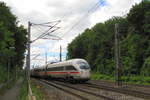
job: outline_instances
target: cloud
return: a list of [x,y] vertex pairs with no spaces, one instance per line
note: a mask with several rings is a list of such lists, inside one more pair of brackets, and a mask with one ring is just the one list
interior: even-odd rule
[[99,22],[103,22],[109,19],[114,16],[122,16],[126,15],[129,11],[131,7],[137,3],[141,2],[143,0],[121,0],[123,1],[117,0],[106,0],[106,2],[110,5],[102,7],[101,9],[95,12],[91,15],[91,20],[90,18],[91,24],[91,26],[95,25],[95,23]]
[[[48,40],[50,39],[44,40],[41,39],[31,44],[31,54],[37,53],[41,53],[43,55],[39,56],[39,59],[45,59],[44,55],[46,50],[48,53],[48,60],[54,60],[58,59],[58,56],[52,56],[51,53],[57,55],[59,55],[59,49],[60,45],[62,46],[63,50],[63,55],[64,55],[63,59],[64,59],[67,51],[67,46],[76,36],[84,31],[84,29],[92,27],[97,23],[99,22],[103,22],[114,16],[121,16],[125,15],[134,4],[137,3],[141,2],[141,0],[121,0],[123,1],[117,0],[0,0],[7,3],[7,5],[11,7],[11,11],[17,16],[19,21],[21,25],[22,23],[27,29],[28,21],[30,21],[33,23],[41,23],[49,21],[61,20],[62,21],[58,26],[62,28],[53,33],[54,34],[59,36],[63,38],[63,40],[56,41]],[[34,26],[31,30],[32,30],[32,36],[31,34],[32,40],[33,40],[39,36],[46,28],[42,28],[42,30],[36,29],[39,28]],[[40,60],[42,61],[32,61],[33,66],[34,64],[39,65],[44,64],[45,60]]]

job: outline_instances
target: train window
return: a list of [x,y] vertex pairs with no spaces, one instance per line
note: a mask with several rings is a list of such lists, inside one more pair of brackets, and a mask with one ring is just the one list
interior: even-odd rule
[[80,68],[83,69],[88,69],[90,68],[84,65],[80,65]]
[[63,67],[55,67],[55,71],[62,71],[63,69]]
[[51,67],[53,68],[49,68],[46,70],[51,71],[61,71],[65,69],[62,67]]
[[75,70],[77,69],[73,66],[66,66],[66,70]]
[[84,62],[78,62],[79,65],[81,69],[89,69],[90,68],[88,64]]

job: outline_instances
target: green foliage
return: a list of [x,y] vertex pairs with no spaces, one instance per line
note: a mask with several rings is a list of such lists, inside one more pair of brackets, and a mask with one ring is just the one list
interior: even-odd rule
[[41,88],[41,85],[39,85],[36,83],[32,81],[31,84],[32,92],[33,94],[36,98],[36,100],[43,100],[44,99],[44,95],[41,90],[42,86]]
[[21,87],[19,94],[19,97],[18,95],[17,100],[28,100],[28,96],[27,87],[27,82],[24,78],[24,80]]
[[7,79],[7,75],[4,73],[6,73],[6,69],[4,69],[1,65],[0,67],[0,84],[6,82]]
[[115,80],[113,76],[104,75],[99,73],[92,73],[91,78],[93,80],[109,80],[114,81]]
[[145,34],[150,36],[150,1],[144,0],[146,1],[143,1],[139,4],[137,6],[137,4],[134,6],[133,7],[130,11],[127,17],[127,18],[131,25],[134,30],[133,31],[140,34]]
[[130,11],[127,15],[127,17],[114,17],[110,19],[103,23],[99,23],[94,26],[94,27],[90,29],[86,29],[83,33],[76,37],[68,46],[68,52],[67,57],[68,59],[75,58],[82,58],[87,60],[91,66],[92,71],[107,75],[114,75],[115,73],[115,61],[114,48],[115,50],[114,42],[115,24],[119,22],[119,31],[121,54],[121,58],[123,71],[123,75],[139,75],[141,74],[146,76],[150,76],[150,24],[150,1],[145,0],[140,3],[133,6]]
[[[150,85],[150,77],[136,76],[122,76],[122,82],[128,83],[141,84],[146,85]],[[114,76],[106,75],[98,73],[94,73],[94,71],[91,75],[91,79],[94,80],[103,80],[108,81],[115,82],[115,80]]]
[[142,39],[142,36],[138,34],[129,34],[128,36],[121,45],[122,45],[122,53],[123,53],[122,57],[122,61],[125,73],[126,74],[139,74],[142,66],[141,66],[143,63],[143,57],[144,51],[142,47],[143,47],[143,43],[144,43]]
[[[33,81],[30,82],[31,84],[30,83],[31,87],[32,91],[34,97],[35,95],[36,100],[45,100],[44,97],[44,95],[40,90],[41,87],[38,85]],[[17,100],[29,100],[27,89],[27,82],[24,78],[24,80],[22,84],[22,88],[21,86],[19,97],[18,95]]]
[[[16,16],[12,14],[9,7],[8,8],[4,2],[0,2],[0,66],[2,70],[1,72],[0,70],[0,75],[6,74],[5,70],[9,70],[7,69],[9,65],[9,68],[10,72],[13,72],[13,69],[15,69],[15,67],[21,67],[18,69],[21,69],[23,65],[24,55],[24,51],[25,53],[27,39],[26,36],[27,33],[26,28],[25,30],[23,26],[18,26],[18,22]],[[0,80],[2,78],[4,78],[0,76]]]
[[[119,17],[115,17],[109,20],[104,23],[100,23],[95,25],[91,30],[87,29],[87,30],[77,37],[69,44],[68,49],[68,58],[82,58],[86,59],[90,64],[93,71],[94,70],[103,74],[112,74],[116,73],[114,71],[115,64],[114,59],[114,43],[109,41],[114,41],[114,27],[115,23],[120,23],[121,26],[126,28],[128,23],[127,23],[126,19]],[[126,31],[122,31],[123,36],[122,37],[122,38],[126,35]]]
[[146,58],[143,65],[141,70],[141,74],[145,76],[150,76],[150,57]]

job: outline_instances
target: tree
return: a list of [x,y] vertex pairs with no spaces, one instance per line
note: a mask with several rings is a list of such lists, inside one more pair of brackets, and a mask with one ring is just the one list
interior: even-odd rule
[[[24,53],[26,49],[27,38],[26,37],[27,32],[25,28],[22,26],[18,26],[18,22],[16,16],[12,14],[9,7],[8,8],[4,2],[0,2],[0,65],[1,69],[6,70],[9,62],[10,64],[10,70],[12,70],[19,66],[21,68],[23,66],[24,54]],[[14,49],[11,49],[11,47],[14,47]],[[0,74],[1,75],[2,75],[1,71]]]
[[150,1],[146,0],[144,2],[143,0],[140,4],[136,4],[135,7],[134,5],[128,14],[127,17],[128,22],[129,20],[131,27],[132,25],[133,30],[135,33],[144,34],[150,37]]
[[69,59],[74,58],[78,58],[78,57],[86,59],[90,64],[93,71],[99,72],[103,74],[108,74],[110,75],[115,73],[115,63],[114,56],[115,58],[114,52],[114,48],[115,48],[114,44],[114,40],[115,24],[118,23],[119,25],[119,33],[121,49],[122,64],[123,66],[122,67],[124,71],[124,75],[138,75],[143,72],[144,69],[146,75],[149,75],[147,70],[149,70],[149,66],[150,48],[150,18],[150,1],[143,1],[139,4],[137,4],[131,8],[129,14],[128,12],[127,17],[114,17],[108,20],[103,23],[99,23],[90,29],[86,29],[83,33],[78,36],[69,44],[68,49],[68,53],[67,55]]

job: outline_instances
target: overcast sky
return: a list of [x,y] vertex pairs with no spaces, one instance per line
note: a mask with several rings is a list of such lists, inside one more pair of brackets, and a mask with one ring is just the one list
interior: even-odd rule
[[[33,43],[31,47],[31,51],[32,57],[36,55],[33,54],[42,54],[36,58],[40,60],[32,60],[32,64],[38,65],[40,64],[41,65],[45,63],[44,58],[45,52],[47,52],[49,61],[54,61],[59,59],[59,49],[60,45],[62,46],[63,50],[63,58],[64,60],[67,52],[67,45],[79,34],[83,32],[86,28],[90,28],[94,26],[96,23],[103,22],[114,16],[122,16],[126,15],[129,11],[130,8],[137,3],[141,2],[141,0],[0,0],[0,1],[4,1],[7,5],[7,6],[11,7],[11,11],[17,16],[20,23],[18,24],[23,24],[27,29],[28,21],[30,21],[33,23],[41,23],[54,21],[61,20],[61,22],[56,26],[61,27],[61,28],[53,33],[53,34],[63,38],[61,39],[63,40],[49,40],[51,39],[45,40],[38,40]],[[42,30],[35,26],[31,28],[32,40],[33,40],[46,30],[47,30],[47,28],[39,27],[43,29]],[[50,24],[54,26],[55,23]]]

